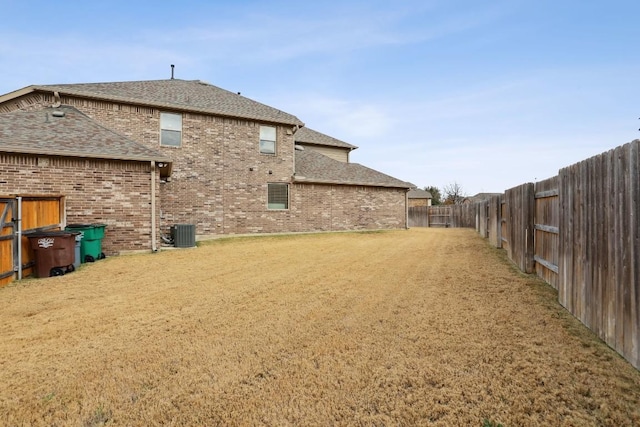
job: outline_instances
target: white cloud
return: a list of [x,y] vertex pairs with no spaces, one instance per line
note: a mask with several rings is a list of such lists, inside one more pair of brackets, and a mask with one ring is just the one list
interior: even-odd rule
[[[395,2],[373,1],[354,2],[310,2],[291,5],[287,2],[198,5],[199,14],[172,11],[170,17],[157,9],[157,26],[150,17],[113,34],[99,26],[111,24],[113,16],[96,17],[94,22],[77,22],[72,26],[57,25],[55,32],[29,22],[28,30],[0,28],[0,66],[3,71],[0,94],[33,84],[169,78],[170,64],[177,64],[177,78],[202,79],[299,116],[311,128],[361,147],[351,157],[355,161],[419,185],[442,185],[457,181],[470,192],[497,191],[556,172],[562,167],[637,138],[640,65],[634,57],[602,60],[596,51],[582,59],[579,51],[571,51],[565,63],[557,51],[547,59],[554,47],[544,33],[531,40],[519,38],[539,53],[527,59],[519,43],[503,43],[523,25],[532,35],[539,26],[532,17],[517,15],[525,9],[522,2],[497,0],[479,5],[464,1],[464,7],[443,0]],[[146,7],[131,5],[131,13],[147,17]],[[629,42],[619,38],[614,45],[633,52]],[[499,45],[507,50],[488,49]],[[442,63],[433,64],[432,55]]]
[[278,97],[274,102],[280,105],[287,105],[287,109],[293,112],[306,123],[308,127],[358,146],[359,140],[384,138],[395,126],[395,120],[391,112],[387,111],[383,106],[370,103],[353,100],[333,98],[310,93],[296,93],[289,96]]

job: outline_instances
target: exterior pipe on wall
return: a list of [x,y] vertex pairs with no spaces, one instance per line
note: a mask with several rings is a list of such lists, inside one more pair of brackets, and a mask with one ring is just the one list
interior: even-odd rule
[[155,161],[151,161],[150,165],[151,167],[151,214],[151,229],[152,249],[153,253],[157,251],[156,234],[156,205],[155,184],[156,172]]
[[54,98],[54,102],[51,106],[54,108],[57,108],[61,106],[61,101],[60,97],[59,92],[55,91],[53,92]]
[[409,217],[408,194],[410,190],[411,189],[407,189],[405,195],[405,229],[409,229]]
[[17,203],[17,218],[15,224],[16,230],[17,254],[17,266],[18,280],[22,280],[22,229],[21,231],[22,226],[21,222],[22,218],[22,196],[16,197]]

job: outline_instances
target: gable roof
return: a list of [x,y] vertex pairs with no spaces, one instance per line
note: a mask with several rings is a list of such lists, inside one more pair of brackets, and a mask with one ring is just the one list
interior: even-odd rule
[[172,162],[169,158],[158,151],[150,149],[102,126],[71,106],[62,106],[57,108],[51,107],[33,111],[18,111],[0,114],[0,152],[35,154],[124,160],[145,161]]
[[356,163],[347,163],[338,161],[330,158],[314,150],[295,150],[295,169],[294,182],[322,183],[331,184],[356,185],[398,188],[413,188],[413,184],[399,180],[390,176]]
[[481,202],[491,198],[491,197],[496,196],[502,195],[502,193],[477,193],[477,194],[473,196],[469,196],[464,198],[463,201],[467,203],[472,203]]
[[429,191],[418,189],[413,189],[408,192],[408,198],[413,199],[432,199],[432,195]]
[[295,116],[274,108],[199,80],[165,79],[161,80],[72,84],[44,85],[35,85],[1,96],[0,103],[36,91],[57,92],[61,95],[75,96],[140,105],[179,111],[189,111],[222,116],[298,126],[304,126],[304,123]]
[[342,148],[346,148],[352,150],[357,149],[358,147],[347,143],[314,130],[303,126],[302,128],[298,129],[294,135],[295,141],[296,143],[316,145],[329,146]]

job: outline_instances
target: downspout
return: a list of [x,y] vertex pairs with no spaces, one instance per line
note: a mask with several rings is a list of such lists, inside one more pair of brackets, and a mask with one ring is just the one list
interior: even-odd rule
[[405,229],[409,229],[409,215],[408,198],[408,194],[410,190],[411,189],[406,189],[405,196]]
[[21,231],[22,223],[22,196],[16,197],[17,203],[17,218],[15,224],[16,228],[17,244],[17,256],[18,280],[22,280],[22,229]]
[[152,250],[153,252],[157,252],[157,246],[156,239],[157,241],[156,232],[156,190],[155,181],[156,172],[155,161],[152,160],[150,164],[151,168],[151,228]]

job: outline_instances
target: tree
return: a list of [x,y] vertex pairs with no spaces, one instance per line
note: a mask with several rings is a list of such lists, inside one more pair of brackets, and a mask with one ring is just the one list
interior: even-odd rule
[[462,204],[466,196],[461,186],[456,182],[452,183],[444,186],[443,191],[445,197],[444,202],[445,205],[458,204]]
[[428,186],[424,188],[424,190],[430,192],[432,196],[431,202],[433,206],[436,206],[441,204],[442,202],[441,193],[439,189],[437,187],[433,186]]

